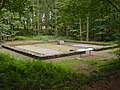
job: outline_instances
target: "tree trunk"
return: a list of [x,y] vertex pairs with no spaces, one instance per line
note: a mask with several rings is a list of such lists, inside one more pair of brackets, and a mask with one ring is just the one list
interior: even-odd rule
[[89,41],[89,17],[87,17],[87,30],[86,41]]
[[38,11],[37,16],[38,16],[38,20],[37,23],[38,21],[37,26],[37,33],[38,31],[37,35],[41,34],[40,33],[40,12],[39,8],[40,10],[39,5],[39,0],[37,0]]
[[55,36],[58,36],[58,32],[57,23],[57,6],[56,1],[54,2],[55,6]]
[[81,18],[79,19],[80,31],[80,39],[82,42],[82,27]]

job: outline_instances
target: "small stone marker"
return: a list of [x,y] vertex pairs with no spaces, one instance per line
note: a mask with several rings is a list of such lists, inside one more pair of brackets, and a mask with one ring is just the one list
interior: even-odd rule
[[60,40],[56,43],[59,45],[63,45],[64,43],[64,41],[62,40]]

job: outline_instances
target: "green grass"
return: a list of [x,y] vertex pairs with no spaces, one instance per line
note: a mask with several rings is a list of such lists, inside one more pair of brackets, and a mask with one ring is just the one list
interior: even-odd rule
[[80,59],[79,60],[77,59],[68,59],[70,60],[65,60],[54,62],[52,62],[56,65],[60,65],[60,66],[68,68],[76,65],[84,63],[84,60]]
[[100,61],[96,59],[85,60],[83,59],[71,59],[69,60],[65,60],[61,61],[53,62],[54,64],[59,65],[63,67],[70,67],[84,63],[88,64],[92,66],[99,64],[100,64],[101,61]]
[[120,59],[120,48],[117,48],[109,50],[107,52],[112,54],[116,54],[119,59]]
[[112,49],[106,50],[107,52],[113,54],[117,54],[118,48],[116,48]]
[[[46,62],[33,60],[34,61],[23,60],[15,58],[7,54],[1,53],[0,54],[0,90],[31,90],[50,89],[68,89],[68,90],[72,89],[76,89],[82,85],[101,79],[106,76],[106,78],[109,74],[111,72],[115,71],[119,69],[119,61],[118,59],[114,59],[109,61],[102,61],[97,62],[96,60],[90,60],[86,61],[82,60],[80,61],[74,60],[62,61],[60,65],[54,63],[50,63]],[[99,70],[100,71],[95,74],[93,74],[87,75],[83,73],[79,73],[70,69],[68,69],[64,66],[66,65],[70,66],[80,62],[80,63],[85,62],[90,64],[93,66],[98,68]],[[62,67],[63,66],[65,67]]]
[[84,78],[86,78],[86,75],[78,73],[76,73],[73,71],[69,69],[64,68],[54,65],[51,63],[47,63],[40,61],[32,61],[34,62],[29,61],[25,61],[17,59],[11,56],[6,54],[0,53],[0,85],[0,89],[6,90],[4,89],[23,90],[34,90],[45,89],[58,88],[62,88],[60,89],[67,87],[71,88],[75,88],[77,86],[81,83],[81,84],[86,82],[88,80],[84,81]]
[[[115,69],[118,69],[119,67],[119,63],[120,65],[119,60],[120,59],[112,59],[106,60],[92,59],[86,59],[88,60],[84,59],[69,59],[71,60],[66,60],[55,62],[53,62],[54,64],[59,66],[67,68],[71,68],[71,67],[84,64],[89,64],[87,65],[92,67],[92,69],[93,69],[97,71],[97,72],[101,72],[101,69],[105,67],[107,68],[108,66],[108,69],[106,70],[111,69],[109,70],[113,69],[111,68],[112,66],[114,70]],[[107,64],[107,67],[106,66]]]
[[44,35],[46,36],[41,35],[39,36],[17,36],[16,35],[15,40],[40,40],[44,41],[55,40],[65,40],[70,39],[63,36],[61,36],[55,37],[57,36]]

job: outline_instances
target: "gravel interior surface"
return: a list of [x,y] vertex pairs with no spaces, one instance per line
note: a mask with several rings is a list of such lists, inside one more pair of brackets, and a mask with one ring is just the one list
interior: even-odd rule
[[24,49],[30,51],[31,51],[44,55],[48,55],[61,54],[65,52],[49,49],[47,48],[37,47],[33,45],[25,45],[23,46],[15,46],[15,48],[23,49],[24,51]]

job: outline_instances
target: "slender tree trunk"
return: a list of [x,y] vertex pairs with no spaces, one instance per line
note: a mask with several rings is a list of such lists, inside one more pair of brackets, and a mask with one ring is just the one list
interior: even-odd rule
[[41,11],[40,18],[40,32],[42,32],[42,23],[43,25],[42,18],[43,15]]
[[48,32],[48,11],[46,9],[45,18],[45,34],[49,33]]
[[53,1],[51,12],[51,29],[54,30],[54,3]]
[[55,6],[55,36],[58,36],[58,32],[57,23],[57,6],[56,1],[54,2]]
[[32,16],[32,23],[33,33],[34,31],[33,35],[35,35],[35,32],[36,28],[34,18],[35,16],[34,5],[35,4],[34,0],[32,0],[33,9]]
[[37,0],[38,11],[37,16],[38,16],[38,20],[37,23],[38,21],[37,26],[37,33],[38,31],[37,35],[41,34],[40,33],[40,15],[39,4],[39,0]]
[[80,39],[82,42],[82,27],[81,18],[79,19],[80,31]]
[[68,37],[69,36],[68,32],[70,29],[70,27],[68,23],[68,28],[66,30],[66,37]]
[[87,17],[87,30],[86,41],[89,41],[89,17]]

